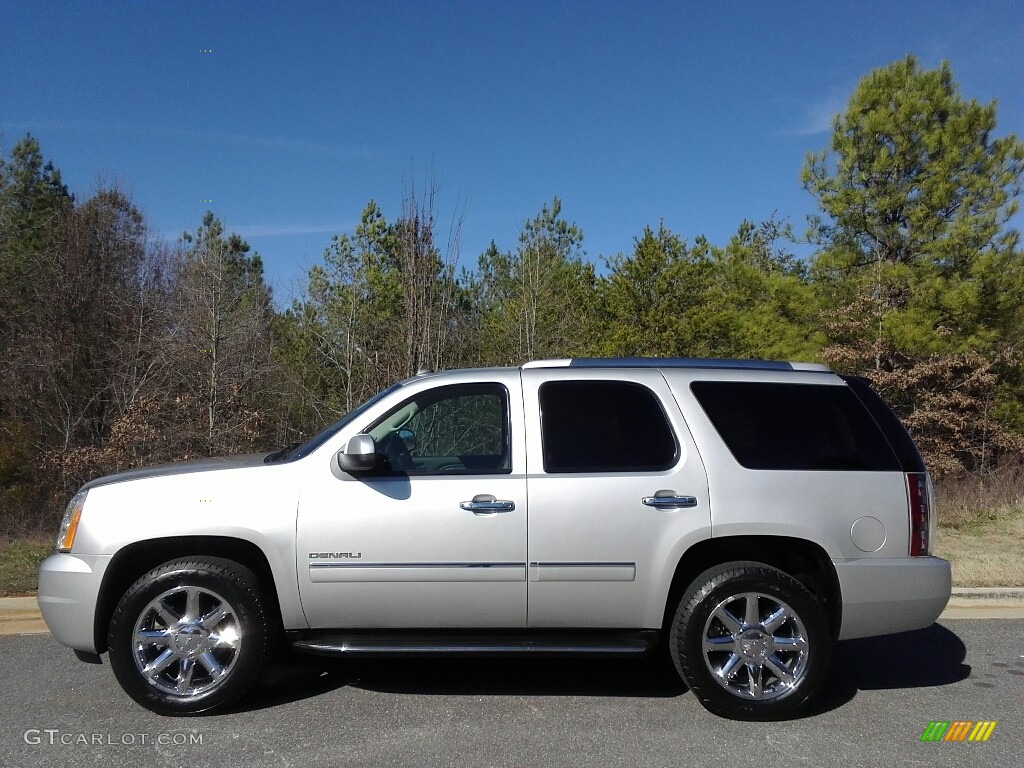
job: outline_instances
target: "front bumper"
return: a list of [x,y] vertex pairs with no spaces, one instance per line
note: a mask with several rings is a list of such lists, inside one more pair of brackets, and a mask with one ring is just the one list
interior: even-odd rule
[[842,621],[839,639],[843,640],[909,631],[924,628],[933,624],[947,604],[951,591],[951,571],[949,562],[937,557],[908,558],[894,559],[866,558],[835,562],[842,594]]
[[42,616],[54,638],[59,642],[76,650],[91,653],[96,653],[94,626],[98,599],[103,575],[111,559],[111,555],[85,555],[69,553],[55,553],[46,558],[40,566],[38,595],[37,599]]

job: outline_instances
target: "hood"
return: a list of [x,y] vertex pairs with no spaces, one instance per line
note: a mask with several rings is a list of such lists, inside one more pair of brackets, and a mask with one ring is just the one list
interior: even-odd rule
[[94,479],[82,486],[81,491],[99,486],[135,480],[157,477],[220,470],[262,466],[267,453],[252,454],[209,458],[158,465],[130,470]]

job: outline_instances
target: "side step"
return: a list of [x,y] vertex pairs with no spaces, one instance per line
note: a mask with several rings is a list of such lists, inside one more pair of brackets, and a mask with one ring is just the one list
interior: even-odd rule
[[468,633],[464,631],[403,631],[315,630],[289,633],[289,640],[296,651],[320,655],[373,656],[412,655],[445,655],[482,656],[499,654],[552,655],[594,654],[601,655],[642,654],[657,645],[659,630],[621,630],[555,631],[550,632],[488,631]]

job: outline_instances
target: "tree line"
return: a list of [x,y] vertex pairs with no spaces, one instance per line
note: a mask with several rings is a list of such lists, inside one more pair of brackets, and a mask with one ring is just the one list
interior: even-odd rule
[[[786,220],[742,221],[726,244],[686,238],[658,223],[635,235],[632,250],[593,262],[583,252],[583,234],[555,197],[526,222],[511,248],[492,242],[472,268],[459,267],[459,222],[439,223],[434,187],[407,189],[401,208],[391,220],[370,200],[353,232],[334,236],[301,295],[285,311],[276,310],[259,256],[211,212],[173,244],[155,237],[126,192],[114,186],[77,200],[31,135],[15,143],[0,171],[0,536],[49,529],[71,489],[94,476],[144,464],[277,447],[304,439],[386,385],[424,369],[517,364],[530,359],[581,356],[686,356],[813,360],[868,378],[897,409],[939,476],[986,471],[1024,456],[1024,260],[1011,219],[1017,210],[1024,146],[1014,135],[995,137],[996,106],[962,98],[947,64],[928,71],[910,57],[864,76],[835,122],[829,148],[807,156],[800,178],[821,208],[799,239]],[[814,245],[810,258],[796,258],[789,248],[797,239]]]

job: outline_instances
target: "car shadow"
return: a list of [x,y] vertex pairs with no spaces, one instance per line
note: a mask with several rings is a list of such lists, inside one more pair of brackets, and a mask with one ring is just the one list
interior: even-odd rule
[[932,687],[949,685],[968,678],[972,668],[965,663],[966,647],[957,635],[941,624],[934,624],[927,628],[910,632],[839,642],[834,649],[831,676],[823,691],[805,712],[803,716],[812,716],[838,708],[854,698],[858,691]]
[[626,658],[565,657],[424,657],[347,659],[315,656],[287,651],[265,671],[258,687],[232,711],[261,709],[312,697],[345,686],[386,693],[437,695],[538,695],[549,696],[674,697],[688,691],[664,655],[656,652],[642,656]]
[[[434,695],[495,695],[637,697],[676,698],[689,690],[679,679],[662,647],[645,656],[625,658],[564,657],[491,657],[379,658],[349,659],[313,656],[287,650],[265,671],[257,688],[233,709],[237,712],[265,709],[309,698],[346,686],[377,692]],[[824,689],[802,716],[811,717],[842,707],[863,690],[912,688],[948,685],[969,677],[972,668],[964,663],[966,648],[958,636],[943,626],[936,624],[918,631],[837,643],[833,654],[832,671]]]

